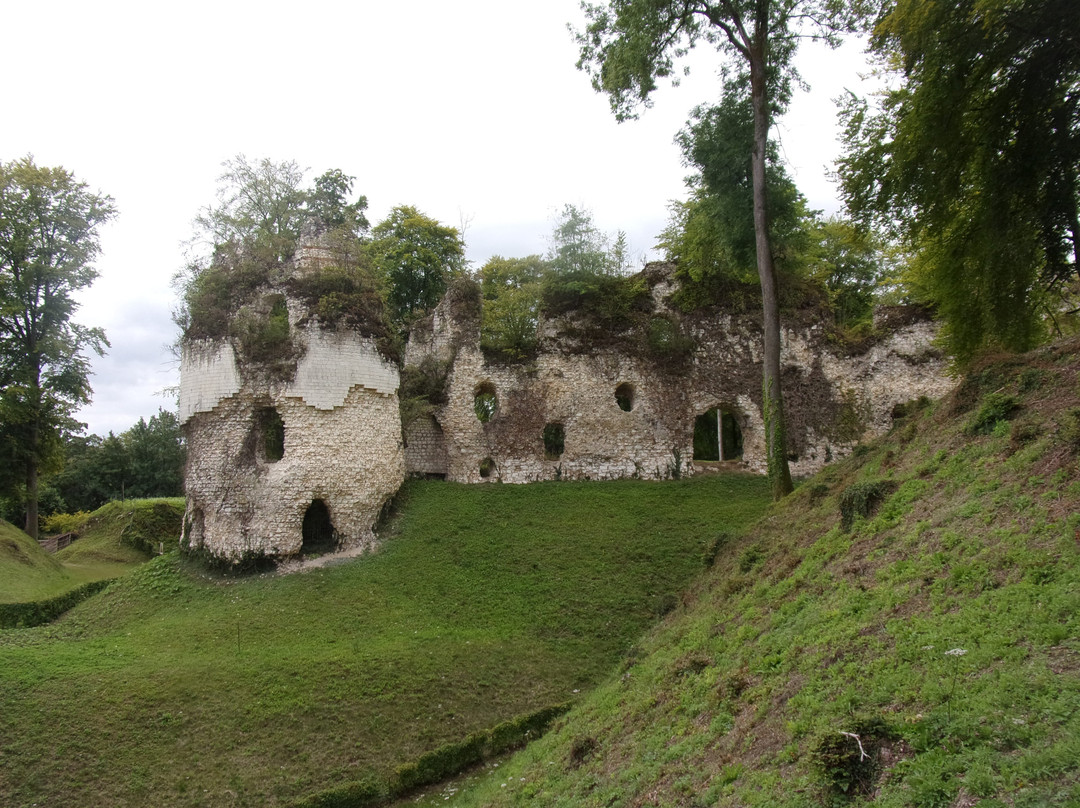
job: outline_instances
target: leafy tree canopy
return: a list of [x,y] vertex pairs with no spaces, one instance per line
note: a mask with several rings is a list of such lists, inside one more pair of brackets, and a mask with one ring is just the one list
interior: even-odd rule
[[370,254],[385,288],[391,319],[400,326],[406,326],[415,315],[436,305],[446,290],[449,279],[464,272],[464,245],[458,229],[443,225],[411,206],[403,205],[393,208],[387,218],[373,228]]
[[143,418],[118,436],[111,433],[104,438],[96,435],[68,437],[64,442],[64,461],[62,470],[47,480],[47,484],[55,493],[54,506],[69,512],[94,510],[109,501],[120,499],[182,495],[186,450],[178,419],[174,413],[161,409],[148,420]]
[[0,400],[0,486],[10,494],[14,492],[26,502],[26,533],[37,536],[38,476],[58,461],[62,434],[82,429],[71,417],[77,407],[90,401],[88,350],[101,354],[108,344],[103,331],[71,322],[77,307],[74,294],[90,285],[98,275],[92,264],[100,252],[99,228],[116,214],[111,198],[92,191],[65,169],[38,167],[30,156],[0,165]]
[[1080,39],[1070,21],[1076,13],[1068,0],[900,0],[885,6],[871,43],[893,83],[874,107],[852,96],[845,105],[845,155],[839,166],[843,192],[850,211],[900,240],[914,258],[907,279],[916,292],[935,304],[945,324],[944,337],[962,363],[983,347],[1028,348],[1045,334],[1038,310],[1052,314],[1062,308],[1058,295],[1080,267]]
[[538,254],[524,258],[503,258],[495,255],[479,271],[482,298],[481,345],[484,349],[515,359],[529,355],[536,348],[542,278],[551,268]]
[[369,261],[365,249],[369,224],[364,213],[368,203],[364,195],[349,203],[354,178],[334,168],[317,177],[312,188],[303,187],[304,171],[294,161],[250,160],[240,155],[224,163],[225,170],[219,178],[218,203],[204,208],[196,218],[191,260],[174,280],[184,300],[175,317],[186,338],[219,338],[234,333],[234,319],[260,289],[285,280],[303,236],[318,249],[320,263],[329,263],[353,279],[353,286],[371,285]]
[[609,251],[609,238],[595,226],[591,211],[567,203],[557,215],[550,238],[550,247],[546,257],[553,272],[569,276],[576,275],[584,276],[612,274],[618,270]]

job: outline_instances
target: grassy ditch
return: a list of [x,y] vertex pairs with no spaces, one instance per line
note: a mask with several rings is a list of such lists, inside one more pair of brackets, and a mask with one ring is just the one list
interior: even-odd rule
[[[712,571],[682,597],[682,605],[625,656],[617,672],[584,699],[546,736],[497,768],[489,767],[454,790],[452,804],[463,806],[764,806],[790,808],[872,804],[891,808],[1080,806],[1080,442],[1076,438],[1080,344],[1075,342],[977,369],[951,399],[913,409],[885,439],[815,477],[748,532],[719,548]],[[415,804],[444,804],[447,793],[434,791]]]
[[27,535],[8,523],[0,521],[0,604],[42,604],[42,609],[23,611],[41,618],[54,613],[57,605],[67,602],[67,596],[75,590],[129,572],[161,552],[176,548],[181,528],[184,503],[182,498],[132,500],[108,503],[92,513],[65,518],[63,530],[75,532],[79,539],[54,555],[47,553]]
[[348,784],[386,780],[431,752],[580,696],[606,676],[648,624],[675,607],[721,529],[737,535],[768,507],[767,482],[757,477],[727,476],[663,483],[547,483],[528,486],[470,486],[417,482],[405,488],[402,505],[378,552],[351,562],[284,576],[217,578],[169,553],[151,561],[46,628],[0,631],[0,804],[155,805],[161,806],[288,805]]

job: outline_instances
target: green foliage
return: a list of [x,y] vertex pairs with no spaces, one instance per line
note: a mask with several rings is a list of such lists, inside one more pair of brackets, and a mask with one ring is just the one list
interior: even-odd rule
[[877,508],[896,488],[896,483],[889,480],[858,482],[845,489],[841,494],[839,500],[839,505],[841,516],[841,529],[846,532],[850,530],[856,518],[869,518]]
[[228,336],[231,320],[243,306],[253,299],[257,291],[269,281],[269,273],[266,267],[256,263],[246,256],[221,248],[214,263],[203,268],[193,264],[189,269],[189,278],[177,277],[177,283],[180,287],[183,300],[182,307],[174,316],[183,333],[183,337],[188,340],[219,339]]
[[418,365],[407,365],[401,371],[399,393],[399,407],[404,431],[417,418],[430,414],[438,406],[445,404],[447,400],[447,383],[451,362],[441,361],[431,355],[426,355]]
[[1073,407],[1068,409],[1062,414],[1060,430],[1060,439],[1075,453],[1080,451],[1080,407]]
[[417,315],[434,307],[446,292],[448,281],[464,271],[464,246],[458,229],[442,225],[411,206],[399,206],[392,209],[387,218],[374,227],[369,251],[377,273],[385,287],[390,318],[396,325],[405,326]]
[[639,276],[630,277],[581,273],[550,273],[544,277],[542,288],[542,309],[547,316],[556,317],[571,313],[580,314],[590,321],[597,339],[602,339],[604,335],[625,331],[640,323],[641,317],[651,310],[652,302],[647,283]]
[[495,414],[498,406],[498,400],[494,386],[489,382],[479,384],[474,395],[474,411],[477,418],[481,423],[488,423]]
[[813,742],[810,752],[810,757],[825,787],[827,795],[834,804],[846,802],[860,796],[864,797],[873,793],[881,762],[881,746],[897,736],[881,719],[874,718],[845,722],[845,729],[829,729]]
[[482,300],[482,313],[480,335],[481,346],[487,353],[515,360],[530,356],[536,349],[538,336],[537,331],[540,305],[541,279],[548,270],[548,264],[535,255],[520,259],[506,259],[499,256],[492,257],[479,271]]
[[63,434],[80,431],[71,414],[90,399],[88,350],[101,355],[108,344],[103,331],[73,322],[79,293],[90,286],[98,275],[92,264],[100,252],[98,229],[116,214],[111,197],[93,193],[64,168],[42,168],[29,157],[0,164],[0,492],[26,503],[26,532],[36,538],[38,529],[39,474],[55,469]]
[[197,238],[207,242],[220,258],[223,251],[233,255],[244,254],[258,266],[267,267],[280,265],[293,257],[307,214],[304,209],[307,195],[301,185],[305,173],[295,161],[276,162],[267,158],[251,162],[242,153],[222,163],[223,173],[218,177],[217,204],[205,206],[196,217]]
[[245,360],[275,369],[276,373],[287,379],[294,372],[297,353],[290,330],[287,305],[283,295],[275,294],[266,297],[255,306],[242,308],[229,324],[230,334]]
[[[693,281],[700,282],[708,275],[720,275],[733,287],[758,284],[751,153],[754,141],[754,121],[749,89],[736,80],[725,86],[722,101],[713,107],[697,107],[692,113],[690,125],[677,136],[685,162],[698,173],[687,179],[693,193],[687,207],[682,232],[670,227],[668,251],[671,258],[682,258],[686,275]],[[806,251],[808,236],[803,221],[809,217],[805,200],[785,172],[776,143],[767,144],[766,184],[769,204],[770,240],[780,275],[794,271],[793,257]],[[686,233],[688,228],[699,231]]]
[[608,253],[608,238],[595,227],[591,211],[567,203],[556,218],[551,237],[551,246],[546,258],[553,272],[565,276],[574,276],[583,278],[615,274],[622,268],[618,265],[621,257],[614,258]]
[[367,231],[370,225],[364,213],[368,203],[366,196],[361,195],[352,204],[346,201],[351,193],[355,177],[346,175],[339,169],[331,169],[315,179],[313,189],[306,193],[306,211],[309,219],[320,232],[344,231],[355,236]]
[[842,329],[852,329],[862,324],[871,325],[876,290],[885,273],[882,257],[883,250],[870,233],[848,220],[832,217],[814,221],[808,239],[808,247],[804,258],[809,276],[824,286],[827,291],[835,325]]
[[93,511],[113,499],[180,496],[183,492],[183,474],[186,456],[186,448],[175,413],[160,409],[149,421],[142,418],[129,429],[117,436],[111,434],[103,439],[97,435],[68,437],[64,443],[64,466],[57,474],[48,478],[48,483],[59,493],[59,509]]
[[845,157],[839,162],[843,192],[850,211],[897,234],[915,257],[908,279],[921,297],[934,303],[945,324],[943,335],[952,354],[965,363],[986,346],[1018,350],[1030,347],[1047,334],[1038,311],[1061,309],[1059,293],[1080,267],[1077,210],[1080,193],[1080,98],[1074,90],[1080,78],[1080,55],[1068,26],[1061,25],[1069,6],[1059,0],[1008,0],[901,2],[886,8],[870,44],[895,79],[876,109],[851,96],[846,105]]
[[964,428],[965,433],[971,435],[984,435],[992,433],[999,422],[1011,420],[1015,413],[1019,408],[1019,403],[1013,396],[999,392],[993,392],[986,395],[983,399],[979,409],[966,424]]
[[[256,361],[277,362],[290,345],[285,339],[288,324],[261,304],[260,297],[269,289],[278,289],[282,283],[308,303],[308,316],[316,316],[328,326],[344,322],[371,336],[382,336],[386,328],[380,300],[362,240],[369,226],[363,212],[367,204],[366,196],[346,204],[354,179],[333,168],[317,178],[313,189],[302,188],[303,172],[293,160],[279,163],[266,159],[251,163],[242,154],[223,164],[226,170],[219,179],[218,205],[205,208],[196,219],[196,235],[192,242],[193,255],[187,267],[173,278],[183,302],[174,316],[185,340],[238,338]],[[288,272],[303,233],[315,240],[326,265],[315,268],[298,279]]]
[[683,333],[678,324],[670,318],[661,316],[655,316],[648,319],[647,341],[649,349],[657,359],[668,361],[675,361],[689,359],[692,355],[696,345],[693,338]]

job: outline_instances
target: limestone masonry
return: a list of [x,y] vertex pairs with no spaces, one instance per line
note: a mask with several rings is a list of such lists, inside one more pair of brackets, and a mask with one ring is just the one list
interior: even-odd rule
[[[251,554],[283,557],[311,551],[372,545],[377,516],[408,474],[440,477],[451,481],[520,483],[559,479],[667,478],[699,473],[711,459],[762,474],[766,468],[761,398],[761,317],[715,313],[684,314],[670,308],[671,266],[651,264],[642,274],[652,293],[650,317],[663,319],[685,339],[685,350],[657,355],[625,337],[583,342],[584,326],[571,315],[541,322],[539,348],[528,360],[509,362],[490,358],[480,349],[479,305],[466,285],[453,288],[436,310],[412,329],[401,373],[425,372],[441,381],[443,394],[421,408],[399,407],[400,370],[377,352],[374,342],[346,328],[322,329],[316,322],[301,323],[298,306],[289,300],[290,320],[300,352],[293,375],[283,379],[244,365],[230,339],[188,342],[182,353],[180,415],[188,441],[186,542],[233,560]],[[944,360],[932,346],[935,324],[894,309],[895,324],[878,323],[885,336],[859,355],[847,356],[829,347],[824,324],[804,323],[784,330],[782,363],[792,474],[808,475],[890,427],[894,406],[922,396],[939,397],[951,387]]]

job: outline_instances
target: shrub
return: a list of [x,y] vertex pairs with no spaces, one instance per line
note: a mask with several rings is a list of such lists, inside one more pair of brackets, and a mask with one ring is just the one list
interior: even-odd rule
[[738,562],[739,571],[746,574],[759,565],[764,558],[764,553],[759,545],[754,545],[744,550],[740,555]]
[[1080,452],[1080,408],[1070,408],[1063,413],[1061,418],[1059,434],[1062,441],[1074,452]]
[[893,733],[881,719],[864,719],[856,722],[851,732],[836,730],[827,731],[814,742],[811,749],[811,758],[828,795],[834,803],[849,800],[857,796],[867,796],[873,792],[876,778],[880,768],[880,748],[893,737]]
[[964,427],[964,433],[968,435],[984,435],[992,433],[999,422],[1010,420],[1020,407],[1018,401],[1012,396],[998,392],[993,392],[986,395],[982,400],[980,408]]
[[79,511],[71,514],[63,513],[54,513],[41,519],[41,530],[46,535],[53,535],[76,532],[82,528],[91,514],[85,511]]
[[840,495],[841,528],[845,531],[850,531],[856,517],[868,518],[895,488],[895,483],[888,481],[877,481],[853,484]]
[[55,597],[44,600],[19,603],[0,603],[0,628],[32,627],[47,624],[91,596],[99,592],[112,583],[112,578],[88,583]]
[[677,324],[669,318],[663,317],[654,317],[649,320],[647,335],[647,341],[650,352],[656,357],[661,359],[672,360],[687,358],[692,355],[696,343],[691,337],[684,335]]

